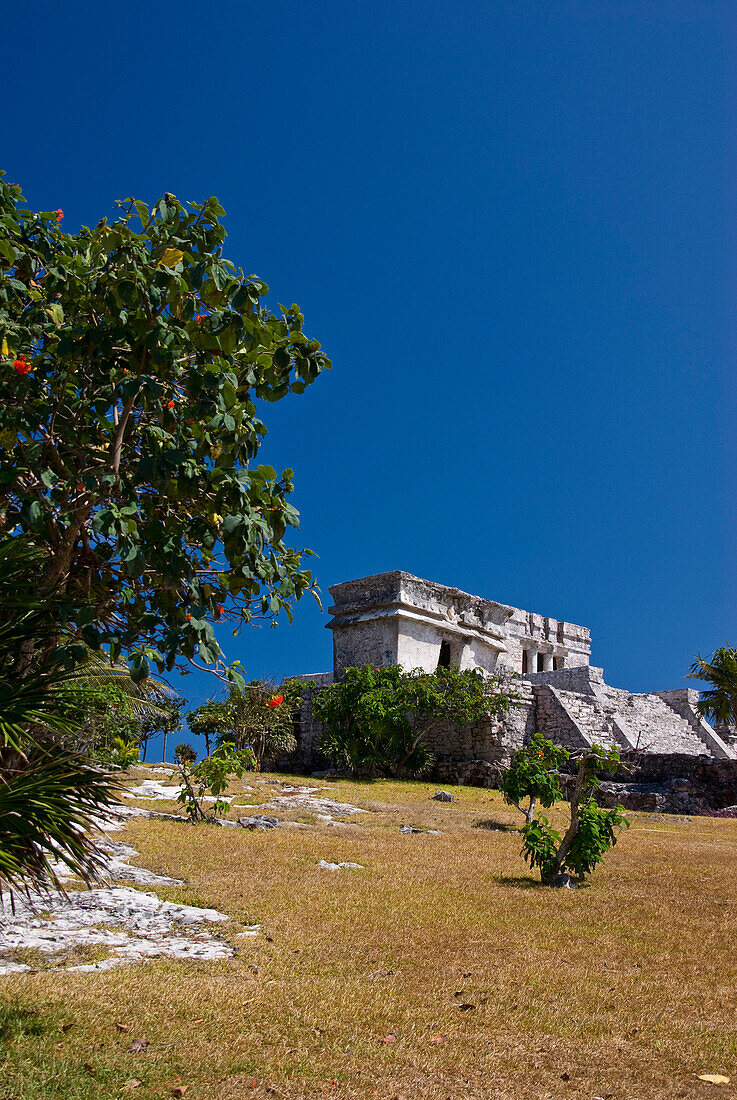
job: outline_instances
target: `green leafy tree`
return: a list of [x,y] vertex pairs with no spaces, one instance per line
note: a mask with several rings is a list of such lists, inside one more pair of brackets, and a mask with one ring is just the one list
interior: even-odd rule
[[186,700],[179,698],[170,698],[161,704],[156,712],[142,719],[139,725],[139,740],[143,750],[141,759],[145,762],[148,743],[152,738],[159,734],[163,734],[162,760],[166,762],[167,742],[169,735],[178,731],[182,725],[182,709],[186,704]]
[[324,753],[353,771],[393,776],[420,775],[429,769],[434,759],[426,740],[433,727],[445,722],[464,725],[506,712],[515,699],[501,682],[477,669],[462,671],[456,668],[440,668],[433,674],[417,669],[405,672],[399,665],[377,667],[367,665],[360,668],[348,668],[340,680],[316,694],[313,705],[314,716],[324,725],[319,746]]
[[[597,776],[602,771],[615,771],[620,761],[617,748],[605,750],[595,744],[577,757],[577,769],[569,799],[569,825],[564,835],[556,831],[544,815],[532,818],[525,809],[526,823],[522,830],[523,842],[522,855],[529,864],[540,869],[542,883],[549,885],[560,883],[560,876],[569,872],[579,878],[593,871],[617,840],[617,831],[628,824],[621,805],[611,808],[600,807],[594,798],[599,782]],[[507,785],[505,777],[501,782],[506,801],[513,801],[508,792],[514,792],[514,802],[520,809],[524,798],[539,799],[546,807],[564,799],[563,784],[560,768],[571,759],[571,754],[538,735],[530,743],[515,754],[510,767],[512,774]],[[546,781],[541,774],[544,768],[549,773]]]
[[711,718],[715,724],[737,726],[737,650],[726,645],[717,649],[708,661],[698,654],[690,669],[689,677],[705,681],[713,685],[702,691],[698,706],[699,711],[704,717]]
[[570,758],[570,754],[539,734],[535,734],[528,745],[522,747],[513,754],[509,765],[502,773],[500,788],[506,802],[516,807],[524,815],[527,824],[533,821],[537,802],[547,809],[562,797],[560,770]]
[[192,746],[187,743],[179,743],[175,748],[175,760],[192,764],[196,762],[198,754],[196,750]]
[[196,736],[204,736],[206,747],[206,756],[210,756],[211,744],[223,727],[222,711],[223,703],[210,700],[204,704],[186,713],[186,721],[191,733]]
[[298,680],[289,680],[278,686],[262,680],[254,680],[241,687],[232,685],[223,701],[210,701],[188,715],[191,732],[202,732],[206,729],[217,737],[219,742],[232,741],[239,750],[249,748],[253,751],[259,768],[265,760],[273,760],[295,751],[294,714],[306,686]]
[[266,430],[255,405],[301,393],[329,363],[317,342],[304,335],[302,314],[296,305],[273,314],[261,304],[268,286],[222,257],[224,212],[215,198],[185,206],[169,193],[152,208],[131,199],[119,202],[120,216],[74,233],[63,232],[60,211],[36,213],[27,208],[20,189],[0,179],[0,531],[29,534],[43,553],[36,579],[39,594],[57,599],[57,635],[46,640],[51,647],[70,637],[95,650],[106,644],[113,659],[129,653],[133,679],[144,679],[152,660],[159,670],[171,669],[180,657],[212,664],[221,658],[212,623],[220,618],[238,628],[255,617],[272,618],[315,586],[299,552],[285,545],[285,532],[298,526],[298,514],[289,501],[293,472],[254,464]]
[[[232,777],[241,778],[245,772],[256,768],[255,756],[250,749],[238,750],[233,742],[224,742],[207,757],[193,766],[189,759],[179,757],[177,763],[183,786],[177,801],[185,805],[189,817],[192,822],[210,822],[215,820],[217,814],[228,812],[229,802],[222,797]],[[203,805],[205,797],[213,797],[213,814],[208,814]]]

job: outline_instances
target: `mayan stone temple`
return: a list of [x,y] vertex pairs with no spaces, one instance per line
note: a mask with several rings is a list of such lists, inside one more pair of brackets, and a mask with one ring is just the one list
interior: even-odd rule
[[[333,633],[333,672],[306,676],[316,689],[332,682],[350,666],[399,664],[406,669],[420,668],[429,673],[442,666],[477,667],[496,675],[516,674],[511,684],[520,701],[502,720],[489,720],[468,728],[440,727],[433,731],[431,745],[437,757],[436,775],[459,782],[485,783],[495,766],[536,731],[573,751],[593,744],[616,745],[623,753],[678,754],[736,760],[737,752],[697,713],[698,692],[689,688],[638,694],[606,685],[602,669],[590,665],[590,633],[587,628],[508,606],[396,570],[335,585],[329,589],[334,602],[328,627]],[[309,691],[302,709],[299,745],[300,764],[308,769],[319,764],[315,747],[318,728],[311,715]]]

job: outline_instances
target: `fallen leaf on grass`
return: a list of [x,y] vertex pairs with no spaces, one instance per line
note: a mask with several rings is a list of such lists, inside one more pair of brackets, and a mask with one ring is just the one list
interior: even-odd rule
[[390,1032],[385,1036],[377,1040],[381,1043],[392,1043],[396,1042],[396,1035],[394,1032]]
[[140,1053],[148,1047],[149,1043],[146,1039],[134,1039],[130,1044],[128,1048],[128,1053]]
[[188,1090],[188,1085],[175,1086],[171,1091],[171,1095],[174,1097],[183,1097]]
[[442,1043],[446,1040],[446,1036],[442,1035],[435,1035],[429,1039],[430,1044],[438,1044]]
[[714,1084],[729,1084],[731,1079],[727,1076],[719,1074],[703,1074],[701,1075],[697,1075],[699,1080]]
[[142,1080],[136,1079],[130,1079],[123,1085],[122,1092],[128,1092],[135,1088],[139,1087],[143,1083]]
[[130,1031],[130,1025],[125,1024],[120,1022],[116,1022],[116,1026],[117,1030],[123,1033],[126,1033]]
[[458,1005],[459,1010],[463,1012],[475,1009],[476,1005],[472,1003],[466,1002]]

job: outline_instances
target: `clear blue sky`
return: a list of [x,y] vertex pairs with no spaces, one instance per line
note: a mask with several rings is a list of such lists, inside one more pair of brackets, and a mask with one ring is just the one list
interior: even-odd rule
[[[694,655],[737,640],[735,417],[735,9],[731,0],[585,0],[290,2],[64,4],[27,0],[4,19],[3,166],[37,209],[63,207],[69,229],[111,214],[113,199],[131,195],[153,202],[167,189],[188,200],[217,194],[227,211],[227,255],[271,284],[273,301],[298,302],[335,367],[303,395],[268,408],[264,461],[295,468],[303,543],[319,552],[314,565],[322,588],[339,581],[396,568],[592,628],[593,658],[612,684],[638,690],[678,687]],[[318,608],[302,603],[293,624],[221,638],[229,658],[240,657],[249,676],[273,676],[331,668],[331,639]],[[218,689],[206,676],[191,676],[183,685],[193,705]]]

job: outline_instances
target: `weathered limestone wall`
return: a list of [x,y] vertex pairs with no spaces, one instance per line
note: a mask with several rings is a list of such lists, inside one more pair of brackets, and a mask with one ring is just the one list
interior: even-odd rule
[[338,679],[348,667],[360,667],[368,663],[380,666],[397,663],[398,633],[398,624],[396,619],[388,618],[379,618],[363,621],[358,621],[345,626],[336,626],[333,631],[334,675]]
[[297,737],[298,744],[296,753],[286,770],[294,770],[308,773],[325,764],[317,746],[318,739],[322,726],[313,715],[313,703],[316,692],[334,683],[333,673],[302,675],[296,678],[308,682],[308,687],[302,697]]
[[530,681],[534,685],[547,684],[560,689],[590,695],[595,694],[596,688],[603,684],[603,669],[588,665],[569,667],[554,671],[543,672],[526,675],[525,679]]
[[611,780],[603,783],[597,797],[602,805],[615,805],[618,801],[627,809],[668,813],[703,814],[718,813],[737,806],[737,760],[716,760],[706,755],[662,754],[649,753],[645,754],[623,754],[621,767]]
[[526,655],[526,674],[537,673],[538,664],[542,663],[542,672],[553,671],[556,666],[569,667],[588,666],[590,658],[590,631],[586,628],[515,608],[507,623],[507,659],[512,670],[522,674],[523,668],[523,651]]
[[520,697],[516,707],[500,718],[488,718],[478,723],[463,727],[445,723],[432,728],[427,742],[436,756],[436,762],[430,774],[432,778],[442,782],[492,787],[498,784],[499,773],[495,765],[507,763],[513,751],[530,739],[535,731],[535,710],[533,694],[528,686],[516,683],[513,688]]
[[[441,659],[441,646],[450,651],[450,663],[463,668],[480,667],[486,671],[535,672],[539,666],[546,671],[557,668],[586,666],[589,662],[590,636],[586,628],[518,609],[418,578],[401,570],[331,586],[330,592],[335,601],[328,627],[334,631],[335,674],[352,664],[381,663],[434,671]],[[396,623],[396,634],[391,634],[386,623]]]

